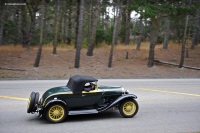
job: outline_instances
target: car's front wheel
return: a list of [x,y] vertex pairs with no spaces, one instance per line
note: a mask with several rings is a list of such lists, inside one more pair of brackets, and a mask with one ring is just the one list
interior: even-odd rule
[[130,118],[136,115],[138,111],[139,106],[138,105],[137,101],[133,99],[128,99],[130,100],[126,100],[124,101],[120,104],[119,109],[121,115],[126,118]]
[[64,121],[64,119],[65,119],[67,115],[67,111],[65,107],[66,106],[64,106],[61,104],[53,104],[49,106],[46,111],[46,119],[51,122],[54,123],[58,123]]

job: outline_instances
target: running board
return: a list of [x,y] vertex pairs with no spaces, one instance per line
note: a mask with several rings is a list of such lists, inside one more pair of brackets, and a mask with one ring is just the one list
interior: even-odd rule
[[88,114],[94,114],[99,112],[95,109],[91,109],[89,110],[80,110],[72,111],[74,110],[68,112],[70,113],[67,115],[75,115]]

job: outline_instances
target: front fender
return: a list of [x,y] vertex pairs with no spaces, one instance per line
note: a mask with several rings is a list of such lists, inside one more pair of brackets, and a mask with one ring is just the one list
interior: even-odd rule
[[97,112],[102,112],[107,110],[114,106],[120,102],[127,99],[135,99],[138,97],[136,95],[132,94],[125,94],[127,95],[123,95],[116,99],[115,101],[108,105],[108,106],[97,109],[99,111]]

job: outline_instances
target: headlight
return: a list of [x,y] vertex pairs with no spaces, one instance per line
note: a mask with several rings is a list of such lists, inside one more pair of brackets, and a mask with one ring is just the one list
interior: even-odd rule
[[123,87],[122,89],[122,94],[129,94],[129,91],[124,89]]
[[121,88],[123,93],[125,92],[125,90],[122,86]]
[[129,94],[129,91],[127,90],[125,90],[125,94]]

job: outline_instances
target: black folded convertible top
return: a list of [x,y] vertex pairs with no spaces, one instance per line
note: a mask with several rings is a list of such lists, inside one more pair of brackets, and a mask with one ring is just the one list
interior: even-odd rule
[[70,78],[67,84],[67,87],[71,89],[73,93],[77,93],[75,94],[81,93],[83,89],[85,84],[89,82],[95,82],[99,81],[95,78],[91,76],[73,75],[75,76],[70,77]]

